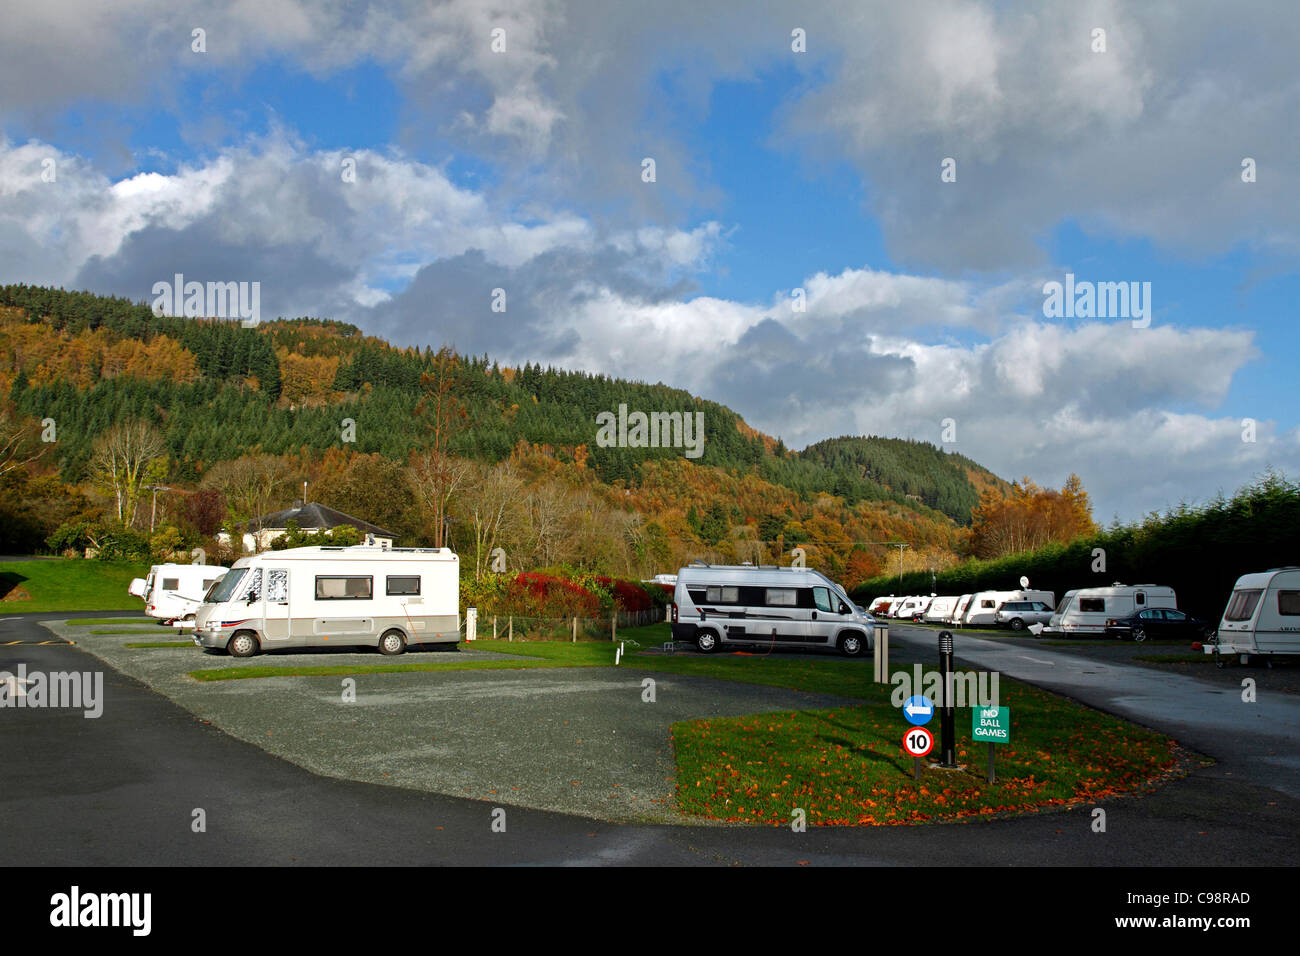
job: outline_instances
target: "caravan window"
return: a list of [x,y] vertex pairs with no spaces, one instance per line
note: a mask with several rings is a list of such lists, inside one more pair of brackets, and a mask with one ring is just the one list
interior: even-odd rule
[[1139,591],[1135,593],[1135,604],[1140,606],[1145,604],[1145,592]]
[[174,577],[172,578],[162,578],[162,590],[167,591],[173,591],[178,590],[179,584],[179,579]]
[[1253,615],[1263,590],[1242,590],[1234,592],[1225,613],[1225,621],[1242,621],[1249,620]]
[[995,608],[995,602],[991,599],[981,599],[981,608]]
[[766,591],[766,603],[771,606],[785,606],[792,607],[797,606],[797,590],[792,588],[768,588]]
[[373,580],[371,576],[315,576],[315,594],[317,600],[342,600],[371,599],[373,591]]
[[714,586],[707,588],[706,595],[706,600],[711,603],[725,603],[734,604],[739,602],[738,587],[722,587]]
[[1106,612],[1105,599],[1098,597],[1087,597],[1079,599],[1079,610],[1082,612]]
[[1278,608],[1279,614],[1286,616],[1295,616],[1300,615],[1300,591],[1292,590],[1283,590],[1278,592]]
[[386,594],[390,596],[399,595],[420,595],[420,576],[386,576]]

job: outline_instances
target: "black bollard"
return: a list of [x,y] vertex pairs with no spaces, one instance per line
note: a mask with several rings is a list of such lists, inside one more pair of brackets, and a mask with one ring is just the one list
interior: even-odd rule
[[953,681],[953,634],[949,631],[942,631],[939,635],[940,669],[942,683],[941,734],[941,767],[950,768],[956,767],[955,756],[955,709]]

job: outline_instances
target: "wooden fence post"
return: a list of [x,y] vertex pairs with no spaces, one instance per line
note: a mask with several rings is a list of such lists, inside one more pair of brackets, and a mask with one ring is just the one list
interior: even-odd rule
[[512,642],[513,638],[513,616],[508,617],[508,642]]
[[576,643],[577,637],[578,618],[575,616],[572,620],[572,642]]
[[617,611],[615,611],[611,618],[611,641],[616,640],[617,620]]

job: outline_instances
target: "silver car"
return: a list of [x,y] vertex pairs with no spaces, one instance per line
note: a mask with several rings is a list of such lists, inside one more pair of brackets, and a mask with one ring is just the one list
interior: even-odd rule
[[1048,624],[1052,616],[1054,610],[1044,603],[1037,601],[1010,601],[1002,604],[996,614],[997,625],[1019,631],[1032,624]]

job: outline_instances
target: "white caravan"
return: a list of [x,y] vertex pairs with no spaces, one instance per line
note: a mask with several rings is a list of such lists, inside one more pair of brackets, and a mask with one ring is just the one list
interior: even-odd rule
[[973,594],[968,593],[960,596],[953,608],[947,621],[947,623],[959,626],[963,622],[965,615],[974,596]]
[[959,596],[936,596],[930,603],[923,616],[923,620],[928,623],[947,623],[959,600]]
[[1204,652],[1215,656],[1216,663],[1223,667],[1226,656],[1239,655],[1242,663],[1248,663],[1251,656],[1260,655],[1267,659],[1277,656],[1300,655],[1300,567],[1286,567],[1244,575],[1237,580],[1217,631],[1217,640],[1204,643]]
[[727,643],[836,648],[847,656],[858,656],[874,647],[874,618],[850,599],[843,588],[816,570],[801,567],[710,565],[699,562],[679,570],[671,613],[673,641],[693,642],[702,653],[710,653]]
[[869,611],[872,615],[887,616],[888,609],[898,600],[893,595],[877,598],[870,604]]
[[153,565],[145,579],[133,579],[128,589],[131,594],[144,600],[146,613],[163,621],[185,625],[191,622],[208,589],[224,575],[227,569],[221,566],[169,564]]
[[1078,589],[1066,592],[1047,626],[1043,630],[1040,636],[1079,634],[1086,635],[1104,635],[1107,620],[1127,617],[1149,607],[1177,609],[1175,590],[1167,586],[1145,585],[1127,585],[1117,582],[1113,586]]
[[233,656],[247,657],[262,651],[296,647],[373,646],[385,654],[400,654],[410,645],[459,642],[459,557],[449,549],[310,546],[263,553],[239,559],[207,596],[195,619],[195,644],[210,649],[225,650]]

